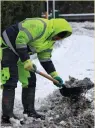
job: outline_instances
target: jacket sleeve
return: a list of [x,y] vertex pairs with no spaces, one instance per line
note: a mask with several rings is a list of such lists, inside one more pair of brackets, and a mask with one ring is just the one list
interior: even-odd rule
[[51,55],[52,49],[51,50],[49,49],[43,52],[39,53],[38,52],[38,57],[40,62],[42,66],[48,74],[52,76],[53,77],[58,75],[56,71],[55,67],[51,59]]
[[16,39],[16,49],[22,62],[23,62],[29,59],[30,58],[28,52],[27,45],[29,41],[29,39],[25,32],[23,31],[19,31],[19,32]]

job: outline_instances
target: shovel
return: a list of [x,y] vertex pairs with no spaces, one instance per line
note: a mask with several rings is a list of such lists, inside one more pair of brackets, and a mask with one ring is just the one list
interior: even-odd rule
[[[60,92],[62,96],[68,97],[75,96],[79,96],[82,92],[83,94],[84,90],[82,86],[78,87],[73,87],[69,88],[65,86],[65,83],[62,88],[59,89]],[[44,73],[37,70],[34,72],[48,79],[54,83],[57,84],[59,84],[59,82],[48,75]],[[93,85],[91,86],[86,90],[92,89],[91,88],[95,86]]]

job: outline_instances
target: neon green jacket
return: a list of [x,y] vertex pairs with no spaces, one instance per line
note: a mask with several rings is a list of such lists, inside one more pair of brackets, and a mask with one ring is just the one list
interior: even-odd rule
[[[66,31],[68,32],[65,38],[69,36],[72,32],[72,29],[69,23],[64,19],[59,18],[55,19],[48,20],[43,18],[29,18],[31,19],[26,19],[23,21],[19,23],[19,32],[16,39],[16,48],[19,55],[22,60],[22,56],[24,57],[27,53],[27,57],[29,55],[29,51],[27,50],[27,52],[23,52],[23,50],[27,49],[27,46],[28,46],[30,50],[30,54],[32,54],[37,53],[38,57],[40,61],[40,62],[47,61],[51,58],[51,54],[54,44],[54,40],[53,42],[52,37],[56,35],[61,32]],[[28,77],[30,77],[30,76],[29,72],[24,69],[23,62],[22,64],[20,60],[18,63],[18,65],[19,79],[23,86],[23,87],[27,85],[28,85]],[[21,57],[19,53],[23,54]],[[9,75],[7,73],[7,75],[9,79]],[[5,82],[4,79],[3,81]],[[4,69],[3,71],[5,71]]]
[[[52,37],[61,32],[66,31],[68,32],[67,36],[65,37],[67,37],[72,33],[72,29],[69,23],[64,19],[59,18],[55,19],[47,20],[49,19],[39,18],[29,18],[19,23],[19,30],[20,30],[16,39],[16,48],[22,50],[20,49],[27,48],[27,44],[31,50],[32,55],[33,53],[37,53],[38,55],[38,57],[40,61],[44,61],[50,59],[52,50],[53,48],[54,40],[53,42]],[[23,54],[24,56],[24,53]]]

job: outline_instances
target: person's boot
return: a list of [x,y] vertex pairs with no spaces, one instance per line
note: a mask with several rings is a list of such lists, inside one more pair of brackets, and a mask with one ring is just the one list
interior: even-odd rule
[[34,103],[35,105],[35,87],[30,87],[32,88],[23,88],[22,91],[22,103],[24,108],[24,112],[23,113],[28,115],[28,117],[40,118],[40,119],[44,120],[45,118],[45,116],[37,113],[35,110]]
[[9,120],[13,115],[13,110],[14,102],[15,92],[15,88],[12,88],[4,87],[2,95],[2,112],[1,123],[9,123],[10,125],[10,120]]
[[5,124],[10,125],[11,125],[10,118],[9,116],[3,115],[1,117],[1,125],[4,125],[2,124],[6,125]]
[[2,112],[1,121],[1,125],[5,125],[3,126],[8,125],[6,126],[10,125],[8,126],[13,125],[12,122],[15,122],[15,124],[17,120],[18,120],[20,124],[24,124],[23,120],[18,118],[15,114],[14,116],[13,110],[14,104],[15,92],[15,88],[4,87],[2,95]]
[[25,124],[22,122],[24,121],[20,119],[16,116],[14,114],[10,117],[6,115],[3,114],[1,117],[1,124],[4,125],[8,125],[6,126],[10,125],[8,126],[12,125],[12,124],[10,120],[12,118],[15,120],[19,120],[20,122],[20,124]]

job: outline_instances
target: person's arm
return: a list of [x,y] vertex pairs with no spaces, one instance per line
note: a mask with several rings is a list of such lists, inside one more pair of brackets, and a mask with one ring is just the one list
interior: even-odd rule
[[28,53],[28,50],[27,45],[29,41],[30,41],[28,37],[24,31],[19,31],[18,35],[16,39],[16,49],[19,56],[21,60],[24,64],[24,68],[29,71],[32,71],[33,69],[33,65],[30,59],[30,57]]
[[58,73],[57,73],[53,63],[51,59],[48,61],[44,62],[40,62],[42,66],[48,74],[52,76],[53,77],[59,76],[58,75]]
[[52,72],[56,72],[57,75],[57,73],[53,63],[51,59],[51,55],[52,49],[48,49],[44,51],[37,54],[38,56],[38,60],[39,58],[40,63],[47,73],[51,75]]
[[25,32],[23,31],[19,31],[18,35],[16,39],[16,49],[19,56],[22,62],[24,62],[29,59],[30,59],[28,52],[27,45],[29,41],[29,39]]
[[49,75],[55,79],[59,81],[59,84],[57,84],[53,83],[57,86],[60,87],[63,85],[63,81],[59,76],[52,61],[51,58],[51,51],[53,50],[49,51],[51,50],[47,50],[47,51],[39,53],[38,52],[38,57],[40,62],[42,66]]

